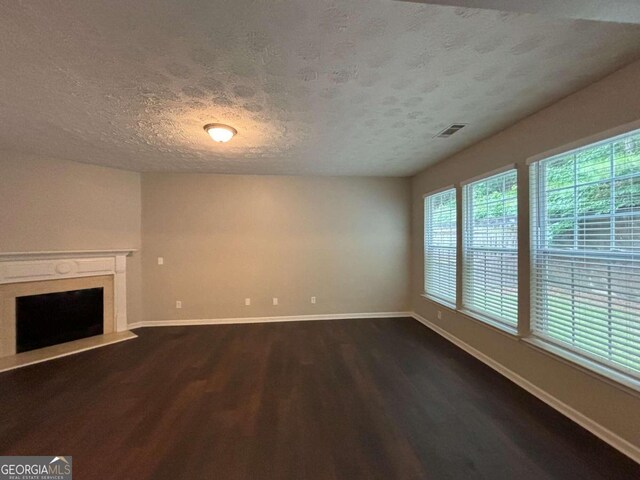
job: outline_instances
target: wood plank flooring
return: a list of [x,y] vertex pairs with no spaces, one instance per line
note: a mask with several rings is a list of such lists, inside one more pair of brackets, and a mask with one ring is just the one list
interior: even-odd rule
[[410,318],[362,320],[150,328],[136,330],[139,339],[0,374],[0,455],[72,455],[76,479],[493,479],[640,479],[640,467],[498,374]]

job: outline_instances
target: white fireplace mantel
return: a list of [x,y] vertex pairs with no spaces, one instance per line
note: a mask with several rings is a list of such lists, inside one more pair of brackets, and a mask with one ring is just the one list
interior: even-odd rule
[[115,256],[122,255],[127,256],[137,251],[136,249],[110,249],[106,250],[82,250],[60,251],[6,252],[0,252],[0,262],[16,260],[52,259],[58,258],[89,258],[109,256]]
[[23,252],[0,253],[0,284],[6,284],[106,275],[114,275],[114,301],[115,331],[120,332],[127,330],[126,287],[126,257],[137,250],[131,249],[118,249],[116,250],[55,251]]

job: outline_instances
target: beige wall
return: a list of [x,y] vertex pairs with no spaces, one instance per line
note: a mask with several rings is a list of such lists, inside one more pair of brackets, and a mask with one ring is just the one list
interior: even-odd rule
[[[525,163],[527,158],[621,125],[640,119],[640,95],[635,94],[640,83],[640,61],[536,114],[492,137],[422,172],[412,179],[412,264],[414,268],[412,277],[411,298],[413,310],[567,404],[633,444],[640,447],[640,396],[624,391],[537,350],[458,313],[441,307],[421,296],[423,289],[423,194],[464,180],[512,163],[518,163],[520,180],[519,185],[520,219],[519,223],[521,260],[520,271],[520,298],[522,319],[528,321],[528,238],[527,171]],[[438,309],[443,311],[442,321],[437,319]]]
[[[410,206],[410,190],[408,179],[309,177],[236,176],[199,174],[143,174],[143,293],[146,320],[197,319],[339,313],[403,311],[408,310]],[[181,311],[175,308],[176,299],[184,302]],[[272,306],[272,297],[279,297],[279,306]],[[244,306],[245,297],[252,298],[251,306]],[[317,296],[317,305],[310,304],[310,296]],[[157,265],[158,256],[164,257],[164,266]]]
[[[140,249],[141,229],[141,219],[140,174],[61,160],[0,152],[0,252],[109,249],[124,248]],[[128,259],[128,311],[129,323],[138,321],[142,318],[140,255],[135,255]]]

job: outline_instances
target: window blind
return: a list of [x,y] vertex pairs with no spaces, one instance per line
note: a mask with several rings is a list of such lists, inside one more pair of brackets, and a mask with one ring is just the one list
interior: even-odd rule
[[640,131],[624,135],[531,164],[532,303],[531,318],[533,335],[629,373],[640,374]]
[[425,197],[425,224],[424,244],[425,280],[424,289],[426,294],[451,305],[455,305],[456,301],[457,238],[457,204],[455,187],[447,190]]
[[513,327],[517,327],[518,311],[518,286],[517,211],[517,174],[515,170],[511,170],[465,185],[463,193],[464,209],[464,219],[463,242],[464,246],[463,277],[463,308],[471,314],[476,314],[481,320],[488,319]]

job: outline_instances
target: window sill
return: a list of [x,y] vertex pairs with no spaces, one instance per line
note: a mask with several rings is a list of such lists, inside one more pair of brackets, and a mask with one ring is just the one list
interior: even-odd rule
[[453,311],[456,311],[456,306],[452,303],[427,294],[422,292],[421,296],[426,299],[430,301],[438,304]]
[[517,328],[506,325],[492,319],[468,310],[458,310],[454,304],[429,295],[422,292],[421,297],[438,305],[448,309],[453,313],[460,314],[467,318],[484,326],[486,326],[499,333],[504,335],[513,340],[519,340],[520,338],[518,334]]
[[536,337],[525,337],[522,341],[541,352],[590,375],[615,387],[623,390],[636,397],[640,397],[640,379],[620,371],[589,358],[555,344]]
[[457,311],[466,317],[485,326],[487,326],[500,333],[514,340],[518,340],[519,338],[517,328],[504,324],[489,317],[484,316],[475,312],[464,309]]

